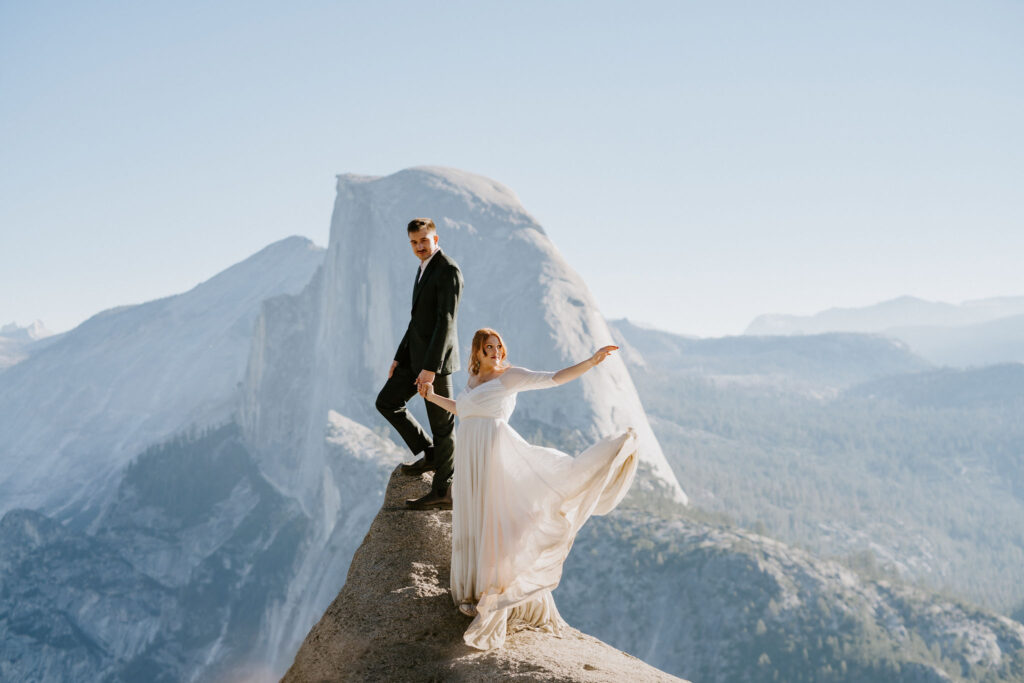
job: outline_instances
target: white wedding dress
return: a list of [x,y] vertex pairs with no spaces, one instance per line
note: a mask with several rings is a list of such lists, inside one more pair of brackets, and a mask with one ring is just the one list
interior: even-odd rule
[[606,514],[621,501],[633,480],[639,459],[633,429],[602,440],[574,458],[559,451],[527,443],[507,422],[514,409],[518,391],[555,387],[554,372],[536,372],[512,366],[497,378],[465,390],[455,401],[459,421],[454,458],[451,590],[455,605],[468,601],[477,603],[478,613],[464,635],[466,644],[482,650],[503,646],[508,631],[527,627],[558,634],[564,625],[550,593],[559,583],[564,562],[579,528],[592,514]]

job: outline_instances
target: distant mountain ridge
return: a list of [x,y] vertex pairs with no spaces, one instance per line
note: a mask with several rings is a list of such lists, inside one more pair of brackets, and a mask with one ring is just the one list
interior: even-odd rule
[[1024,362],[1024,315],[1012,315],[969,325],[953,326],[917,326],[892,328],[885,333],[901,340],[920,354],[937,364],[961,367],[980,366],[1011,362]]
[[935,364],[965,367],[1024,360],[1024,297],[999,297],[966,301],[960,304],[926,301],[915,297],[906,296],[863,307],[830,309],[808,316],[770,314],[758,316],[743,333],[752,336],[819,334],[833,332],[876,333],[901,340],[920,356]]
[[712,376],[754,376],[773,377],[838,386],[844,386],[888,375],[920,371],[930,368],[931,364],[914,354],[901,342],[881,336],[851,333],[825,333],[813,335],[784,337],[766,337],[740,336],[716,338],[693,338],[634,325],[627,320],[610,321],[628,364],[674,373],[684,372]]
[[36,320],[27,326],[22,327],[13,322],[0,327],[0,337],[4,337],[10,339],[21,339],[29,341],[33,341],[53,335],[45,326],[41,320]]
[[914,326],[956,326],[974,324],[1016,315],[1024,315],[1024,297],[1000,297],[967,301],[957,304],[929,301],[910,296],[904,296],[867,306],[847,308],[833,308],[811,315],[766,314],[756,317],[745,330],[745,335],[779,335],[812,334],[830,332],[882,332],[891,328]]
[[0,372],[9,367],[14,365],[28,357],[31,346],[36,342],[53,335],[39,319],[26,326],[22,327],[13,322],[0,327]]

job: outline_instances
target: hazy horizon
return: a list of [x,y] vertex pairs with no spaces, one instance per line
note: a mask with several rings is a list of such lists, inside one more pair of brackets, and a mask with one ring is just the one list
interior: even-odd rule
[[[656,320],[644,320],[631,315],[627,312],[623,315],[604,315],[609,320],[625,320],[637,326],[687,336],[710,338],[742,335],[745,330],[759,315],[810,316],[826,311],[842,308],[861,309],[904,298],[912,298],[935,303],[944,303],[959,306],[985,300],[1016,298],[1024,296],[1011,293],[1004,293],[991,296],[942,302],[923,299],[911,295],[901,294],[884,299],[846,307],[833,307],[805,312],[789,311],[767,311],[758,314],[741,325],[740,329],[719,334],[698,334],[691,331],[674,329]],[[57,328],[46,320],[39,317],[21,320],[0,320],[0,328],[11,325],[21,328],[26,328],[37,322],[42,323],[46,331],[52,334],[59,334],[73,329],[90,318],[105,311],[126,306],[138,305],[157,299],[184,293],[236,264],[231,262],[190,286],[183,289],[156,296],[151,299],[126,301],[108,308],[89,312],[76,322],[67,327]],[[319,248],[324,249],[327,245],[314,243]]]

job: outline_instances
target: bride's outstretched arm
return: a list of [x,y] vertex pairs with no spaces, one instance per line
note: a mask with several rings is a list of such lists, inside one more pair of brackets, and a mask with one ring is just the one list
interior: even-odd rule
[[456,402],[452,399],[440,396],[435,393],[431,384],[427,382],[423,382],[417,387],[420,394],[425,400],[436,404],[454,415],[457,415],[456,408]]
[[605,360],[613,351],[618,350],[619,347],[612,345],[601,347],[596,351],[592,357],[580,363],[561,370],[555,373],[552,379],[556,384],[563,384],[573,380],[581,376],[585,373]]

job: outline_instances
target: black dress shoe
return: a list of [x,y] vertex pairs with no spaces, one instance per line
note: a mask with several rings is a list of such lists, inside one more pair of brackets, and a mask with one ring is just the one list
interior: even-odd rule
[[421,498],[415,499],[406,499],[406,506],[408,509],[419,510],[429,510],[433,509],[442,510],[452,510],[452,500],[450,495],[440,496],[431,491]]
[[428,462],[425,457],[422,457],[411,465],[402,464],[400,470],[402,474],[409,475],[418,475],[427,472],[436,470],[436,466],[432,463]]

